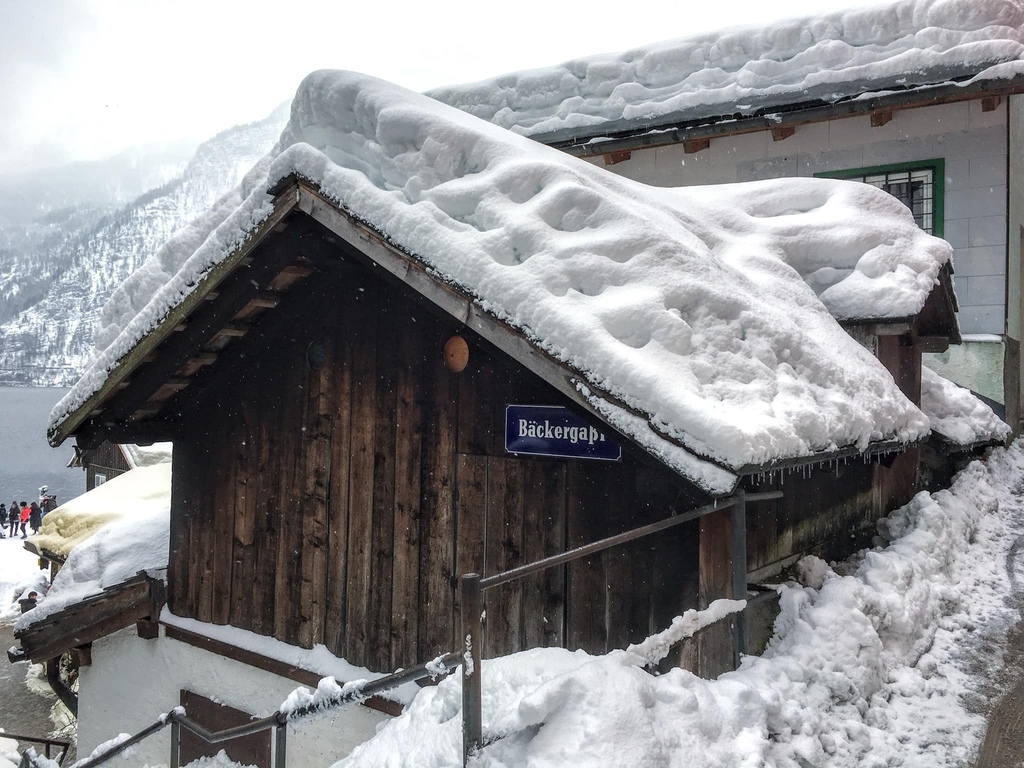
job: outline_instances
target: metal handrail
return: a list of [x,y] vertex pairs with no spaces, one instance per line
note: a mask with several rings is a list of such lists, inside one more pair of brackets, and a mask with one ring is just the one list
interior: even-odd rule
[[51,747],[56,746],[62,748],[62,752],[57,760],[58,765],[62,765],[67,756],[68,750],[71,746],[71,742],[62,740],[19,735],[5,731],[0,734],[4,738],[13,739],[19,742],[30,742],[43,745],[46,759],[50,759]]
[[[559,554],[538,560],[480,580],[480,589],[485,590],[531,575],[540,571],[584,557],[604,550],[696,519],[712,512],[728,509],[740,503],[740,498],[733,496],[668,518],[593,542]],[[783,494],[779,491],[745,494],[745,503],[781,498]]]
[[285,713],[279,710],[268,716],[242,725],[216,731],[210,731],[188,717],[182,706],[162,715],[152,724],[128,739],[113,746],[105,752],[78,762],[71,768],[94,768],[105,763],[110,759],[170,725],[174,732],[172,738],[171,768],[178,768],[177,728],[184,727],[208,743],[218,743],[272,729],[277,729],[275,745],[275,768],[284,768],[284,743],[286,726],[290,723],[336,708],[365,700],[406,683],[451,672],[463,660],[460,653],[447,653],[429,662],[395,672],[389,675],[357,685],[350,685],[339,694]]

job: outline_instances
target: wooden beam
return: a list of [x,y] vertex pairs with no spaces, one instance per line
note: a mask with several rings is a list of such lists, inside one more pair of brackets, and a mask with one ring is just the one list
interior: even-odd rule
[[783,125],[779,126],[771,127],[772,140],[777,142],[784,140],[795,134],[796,128],[794,125]]
[[622,162],[627,161],[631,158],[631,150],[621,150],[607,153],[603,155],[604,162],[606,166],[614,165]]
[[78,646],[72,650],[78,667],[82,667],[91,666],[92,662],[92,656],[91,652],[92,648],[92,643],[89,643]]
[[881,127],[889,123],[893,117],[893,110],[877,110],[879,111],[872,112],[870,118],[870,123],[872,127]]
[[[165,637],[196,647],[225,658],[230,659],[313,688],[317,686],[324,675],[294,666],[280,660],[251,651],[169,624],[165,624]],[[361,703],[370,708],[394,716],[401,714],[403,707],[397,702],[379,697],[372,697]]]
[[1002,97],[997,95],[983,97],[981,101],[982,112],[991,112],[996,110],[1002,102]]
[[710,145],[710,138],[696,138],[694,139],[684,139],[683,144],[685,154],[694,154],[703,150],[709,149]]
[[309,276],[314,271],[311,266],[300,264],[292,264],[283,268],[269,283],[267,287],[272,291],[282,291],[288,288],[296,282]]

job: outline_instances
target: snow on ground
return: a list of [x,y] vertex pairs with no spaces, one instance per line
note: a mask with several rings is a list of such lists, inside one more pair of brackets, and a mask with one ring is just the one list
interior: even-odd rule
[[[885,317],[885,297],[904,296],[900,316],[919,311],[952,251],[947,243],[921,232],[902,203],[869,185],[822,179],[771,180],[740,185],[664,190],[623,179],[410,91],[355,73],[316,72],[306,78],[293,101],[292,117],[269,164],[257,167],[236,192],[164,248],[122,287],[128,297],[104,313],[106,348],[51,415],[51,432],[101,386],[111,368],[269,214],[268,188],[291,173],[313,180],[328,197],[474,297],[479,305],[581,374],[580,388],[617,426],[697,484],[717,494],[733,489],[736,468],[889,438],[911,441],[927,434],[927,419],[903,396],[880,364],[844,332],[789,262],[825,269],[821,253],[839,258],[850,274],[821,293],[875,295]],[[167,277],[174,262],[182,265],[174,277]]]
[[926,367],[922,367],[921,409],[929,418],[932,430],[958,445],[966,446],[981,442],[1006,440],[1012,429],[996,415],[989,406],[967,389],[959,386]]
[[168,508],[170,503],[171,462],[161,461],[133,469],[117,476],[86,493],[62,505],[45,516],[39,534],[30,539],[38,549],[66,558],[76,546],[95,534],[100,528],[114,521]]
[[[678,668],[656,678],[639,667],[637,654],[622,650],[598,657],[562,649],[537,649],[483,662],[483,718],[485,746],[470,764],[481,766],[579,767],[709,766],[795,768],[809,767],[962,766],[972,758],[984,733],[984,717],[967,703],[986,681],[977,676],[976,666],[991,670],[1000,665],[999,642],[1019,617],[1008,605],[1012,582],[1006,570],[1007,554],[1024,533],[1024,506],[1019,496],[1024,480],[1024,445],[1017,443],[960,472],[951,490],[921,495],[885,520],[879,530],[892,541],[834,569],[812,558],[802,569],[821,580],[820,587],[784,586],[774,636],[763,657],[745,657],[740,669],[709,682]],[[461,764],[461,679],[458,673],[436,687],[423,689],[406,711],[334,767],[408,766],[452,768]]]
[[[766,107],[818,99],[828,102],[870,91],[944,82],[978,73],[978,79],[1018,77],[1024,70],[1024,8],[1018,0],[904,0],[755,27],[738,27],[645,46],[618,54],[605,54],[573,60],[559,66],[508,74],[480,82],[434,89],[428,95],[508,129],[544,140],[584,136],[600,137],[623,129],[648,129],[683,120],[720,115],[748,115]],[[681,6],[679,28],[685,28],[685,13]]]
[[48,582],[48,571],[40,570],[37,556],[23,548],[24,541],[18,536],[13,539],[7,538],[0,541],[0,623],[9,624],[20,614],[19,598],[30,591],[35,591],[42,594]]

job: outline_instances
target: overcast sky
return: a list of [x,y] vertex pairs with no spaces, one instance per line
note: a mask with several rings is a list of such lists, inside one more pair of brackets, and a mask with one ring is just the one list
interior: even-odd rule
[[876,5],[878,0],[788,0],[784,4],[753,0],[645,0],[639,3],[465,0],[436,0],[432,3],[403,0],[276,0],[205,0],[0,0],[0,174],[79,159],[98,159],[130,147],[183,138],[204,139],[225,128],[261,118],[292,94],[305,73],[321,68],[353,69],[418,90],[561,62],[578,56],[620,50],[643,44],[741,24],[756,24],[853,6]]

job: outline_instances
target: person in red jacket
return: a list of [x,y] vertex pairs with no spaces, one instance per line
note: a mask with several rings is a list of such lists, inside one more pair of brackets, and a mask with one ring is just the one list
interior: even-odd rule
[[21,538],[27,538],[26,528],[29,520],[30,510],[26,501],[20,501],[20,530],[22,535]]

